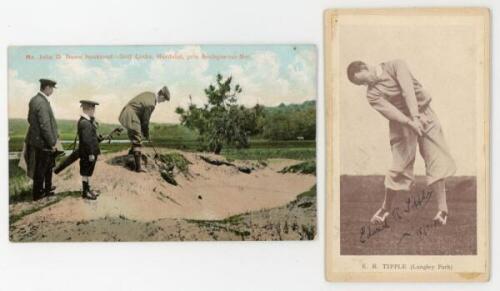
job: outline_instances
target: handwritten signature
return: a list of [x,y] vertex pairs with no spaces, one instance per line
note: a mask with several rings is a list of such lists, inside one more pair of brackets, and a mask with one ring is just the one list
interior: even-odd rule
[[400,239],[397,244],[400,244],[405,238],[409,238],[410,237],[415,236],[421,239],[429,235],[432,229],[433,229],[440,226],[438,222],[432,221],[434,222],[424,224],[414,229],[413,231],[409,232],[404,232],[400,238]]
[[[359,240],[361,243],[365,243],[371,239],[374,235],[381,233],[390,228],[389,220],[391,219],[397,222],[401,220],[406,216],[415,211],[422,208],[427,205],[430,200],[432,196],[432,191],[428,190],[423,190],[421,194],[410,197],[406,199],[405,203],[403,208],[395,207],[390,213],[389,217],[381,224],[366,224],[361,227]],[[402,236],[399,242],[400,242],[405,238],[414,235],[421,237],[428,234],[428,230],[429,230],[431,226],[424,225],[411,232],[405,232]]]

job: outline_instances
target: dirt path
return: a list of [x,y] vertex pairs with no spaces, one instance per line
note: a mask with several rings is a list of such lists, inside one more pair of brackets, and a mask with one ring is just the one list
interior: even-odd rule
[[41,222],[10,227],[10,240],[17,242],[45,241],[54,242],[74,241],[78,242],[99,241],[181,241],[236,240],[313,240],[316,234],[316,192],[314,188],[309,191],[300,195],[293,201],[284,206],[237,215],[223,220],[190,220],[165,218],[147,222],[137,221],[121,217],[115,218],[102,218],[95,220],[76,222]]
[[[19,226],[46,221],[53,223],[74,222],[118,218],[142,222],[164,219],[186,219],[209,220],[222,219],[237,214],[283,206],[295,199],[298,194],[308,191],[316,183],[316,176],[310,175],[277,173],[281,168],[300,162],[292,160],[270,160],[266,167],[257,168],[249,174],[243,173],[233,167],[224,165],[216,166],[206,163],[195,153],[181,152],[191,163],[188,177],[181,174],[176,175],[178,186],[169,185],[161,176],[159,172],[149,169],[147,173],[135,173],[120,165],[109,164],[110,160],[119,156],[127,155],[126,151],[100,156],[92,182],[93,187],[100,190],[102,194],[95,202],[72,196],[65,197],[59,202],[28,215],[17,221],[14,225]],[[81,186],[78,163],[75,163],[54,179],[54,184],[58,187],[56,192],[79,191]],[[23,207],[19,205],[11,207],[11,213],[15,207]]]

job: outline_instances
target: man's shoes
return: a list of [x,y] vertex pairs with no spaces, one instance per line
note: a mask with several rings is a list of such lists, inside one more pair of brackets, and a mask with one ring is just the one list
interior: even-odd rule
[[373,224],[380,224],[384,223],[386,219],[389,215],[389,212],[386,210],[382,208],[380,208],[372,217],[370,221]]
[[37,201],[45,197],[41,194],[40,194],[38,195],[33,196],[33,202]]
[[51,186],[49,189],[45,189],[44,192],[44,197],[50,197],[55,195],[55,191],[56,187],[55,186]]
[[85,199],[92,200],[96,200],[97,198],[96,196],[89,191],[82,191],[82,198]]
[[101,194],[99,190],[91,189],[90,188],[89,192],[96,197],[100,196],[100,194]]
[[433,219],[434,223],[442,225],[446,225],[447,221],[447,219],[448,215],[446,211],[444,211],[440,210]]
[[44,198],[44,192],[43,190],[39,188],[40,189],[33,189],[32,192],[33,201],[37,201],[43,198]]
[[43,190],[42,197],[40,198],[50,197],[55,195],[55,192],[56,186],[51,186]]
[[142,169],[141,161],[142,157],[142,153],[138,151],[135,151],[134,153],[135,171],[139,173],[146,172],[144,169]]
[[82,198],[84,199],[95,200],[97,199],[96,195],[95,195],[91,192],[89,183],[84,181],[82,181]]
[[43,198],[48,197],[50,197],[55,196],[55,192],[53,191],[47,191],[49,192],[44,192]]

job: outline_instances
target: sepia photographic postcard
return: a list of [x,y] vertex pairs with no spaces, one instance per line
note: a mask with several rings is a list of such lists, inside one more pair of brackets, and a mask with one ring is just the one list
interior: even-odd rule
[[9,46],[8,51],[9,206],[10,242],[166,241],[247,240],[313,240],[317,233],[316,202],[316,119],[317,49],[315,45],[292,44],[284,45],[54,46]]
[[485,281],[489,279],[489,150],[490,57],[489,53],[490,25],[489,10],[484,8],[410,8],[406,9],[330,9],[324,14],[325,36],[325,76],[327,169],[326,232],[326,276],[328,281]]

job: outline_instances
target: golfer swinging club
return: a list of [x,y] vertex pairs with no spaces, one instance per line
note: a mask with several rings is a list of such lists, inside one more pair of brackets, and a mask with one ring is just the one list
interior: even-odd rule
[[157,104],[163,102],[170,100],[170,93],[166,85],[157,92],[159,93],[146,92],[141,93],[129,101],[122,110],[119,117],[119,121],[122,126],[127,129],[128,136],[131,143],[131,148],[128,154],[133,154],[134,158],[136,172],[146,172],[141,166],[141,158],[142,154],[141,151],[143,139],[150,140],[149,129],[150,118]]
[[390,143],[393,160],[392,165],[385,177],[385,198],[381,207],[371,218],[371,223],[383,223],[391,211],[393,198],[400,192],[409,191],[414,181],[413,169],[415,160],[417,143],[421,155],[425,162],[427,184],[437,199],[437,213],[433,220],[442,225],[446,224],[448,213],[445,185],[445,178],[452,176],[456,170],[455,164],[446,144],[441,126],[436,115],[430,107],[431,98],[418,81],[414,78],[405,62],[401,60],[391,60],[372,67],[360,61],[354,61],[347,68],[348,79],[354,84],[367,86],[367,99],[371,106],[389,120],[390,138]]

